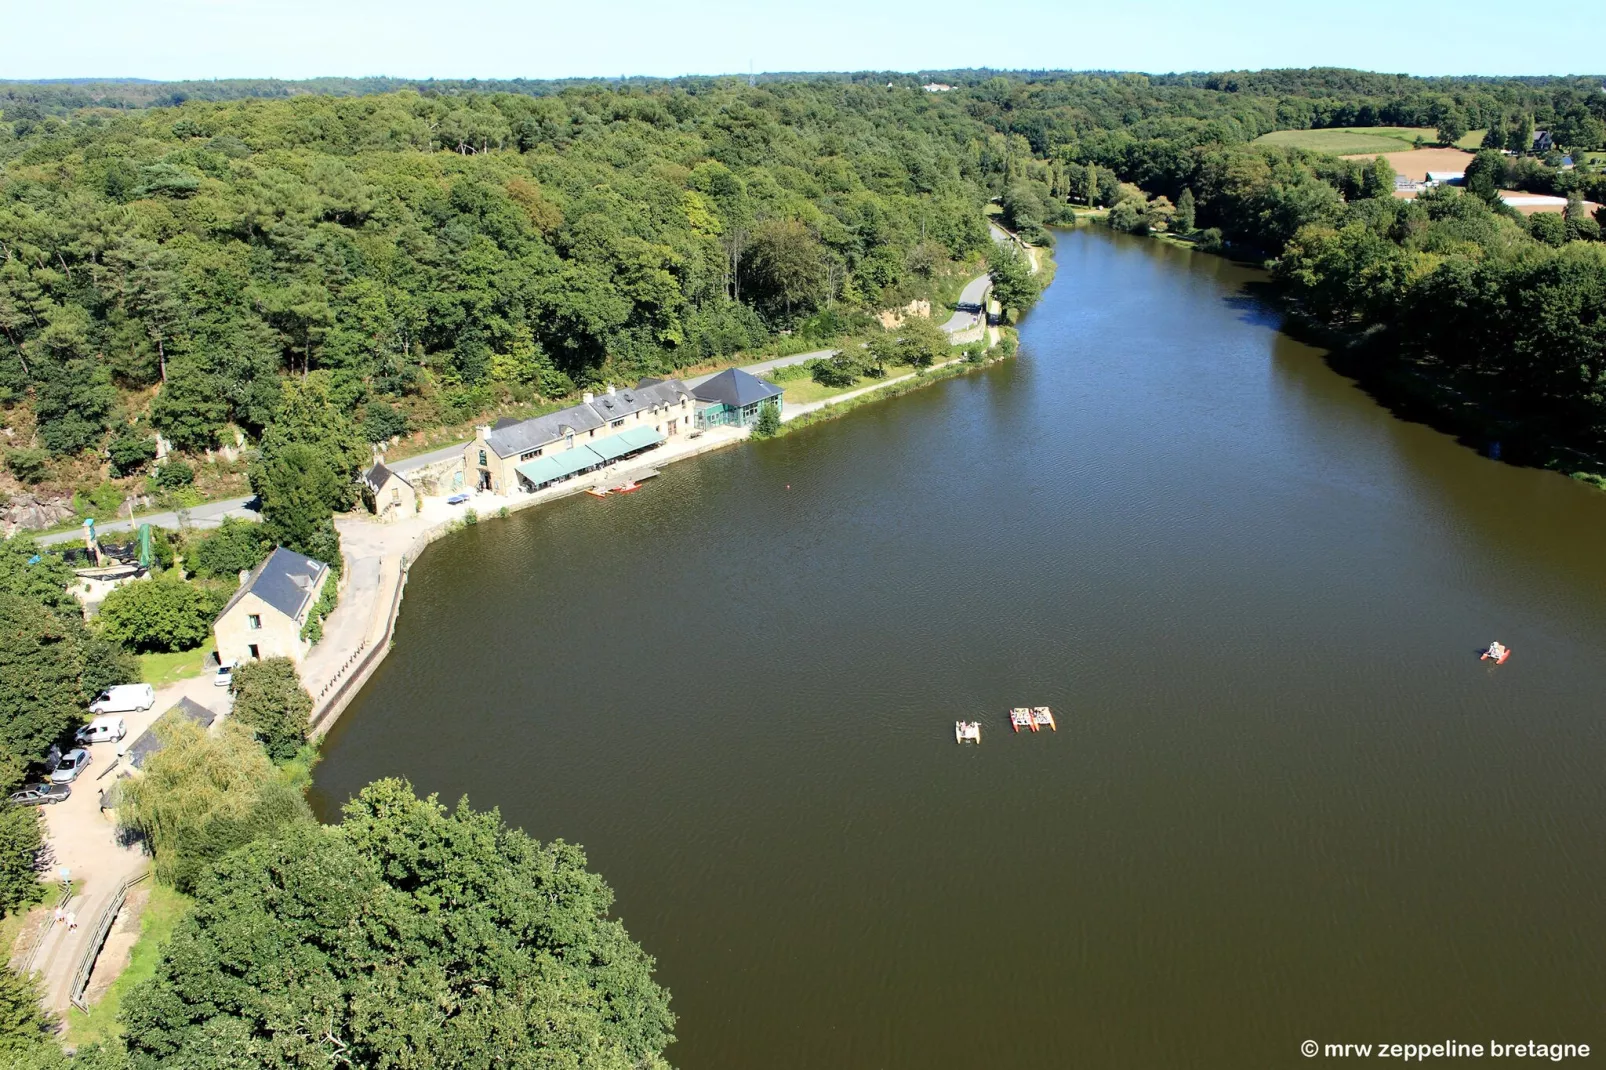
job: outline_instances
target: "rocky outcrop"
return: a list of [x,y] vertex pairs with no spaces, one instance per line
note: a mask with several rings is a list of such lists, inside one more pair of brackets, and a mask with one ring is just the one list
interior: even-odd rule
[[70,498],[62,497],[42,500],[29,493],[24,492],[12,495],[0,509],[0,535],[15,530],[39,530],[52,527],[75,516]]
[[894,309],[882,310],[877,314],[883,328],[890,330],[898,328],[911,316],[927,318],[931,317],[931,306],[929,301],[923,300],[916,300],[911,302],[901,310]]

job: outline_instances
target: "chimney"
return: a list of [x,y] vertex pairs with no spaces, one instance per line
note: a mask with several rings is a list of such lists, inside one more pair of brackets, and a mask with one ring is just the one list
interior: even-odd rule
[[615,395],[615,388],[613,384],[609,383],[607,386],[607,393],[610,397]]
[[239,585],[244,586],[247,582],[250,575],[250,571],[245,569],[239,570]]
[[585,391],[582,396],[583,403],[589,405],[593,403],[595,399],[594,394],[589,391]]
[[476,427],[477,438],[482,441],[486,439],[491,431],[491,427],[487,425]]

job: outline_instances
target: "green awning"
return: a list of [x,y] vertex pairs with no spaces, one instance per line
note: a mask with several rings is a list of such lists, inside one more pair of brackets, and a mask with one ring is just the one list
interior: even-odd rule
[[547,456],[537,458],[516,467],[517,474],[537,487],[604,463],[604,458],[587,446],[577,446],[571,449]]
[[607,460],[611,460],[658,444],[664,441],[664,436],[651,428],[642,426],[630,429],[591,444],[588,447]]

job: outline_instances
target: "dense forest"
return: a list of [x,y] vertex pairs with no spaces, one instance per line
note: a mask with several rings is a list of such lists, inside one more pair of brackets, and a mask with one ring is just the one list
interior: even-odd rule
[[[984,202],[1001,198],[1010,221],[1027,230],[1060,220],[1089,173],[1108,172],[1094,200],[1119,200],[1121,181],[1176,202],[1189,189],[1200,225],[1276,257],[1302,226],[1343,224],[1362,191],[1357,166],[1248,144],[1269,130],[1347,123],[1550,128],[1561,142],[1592,150],[1606,140],[1606,95],[1594,79],[1424,79],[1316,69],[1195,75],[940,72],[956,89],[926,94],[909,74],[569,83],[435,83],[393,92],[396,81],[6,84],[0,141],[0,394],[7,415],[9,471],[24,482],[87,469],[67,459],[100,457],[108,475],[138,472],[155,456],[154,434],[190,453],[263,437],[285,404],[285,380],[297,377],[371,442],[420,426],[466,421],[501,400],[555,398],[602,379],[665,372],[768,345],[784,334],[823,341],[867,323],[864,313],[931,293],[935,281],[986,254]],[[1525,161],[1521,187],[1603,197],[1601,175]]]

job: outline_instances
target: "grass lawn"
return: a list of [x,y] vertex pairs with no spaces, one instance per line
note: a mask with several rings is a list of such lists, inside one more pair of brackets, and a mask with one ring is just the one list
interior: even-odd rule
[[[1302,148],[1337,155],[1354,155],[1366,153],[1387,153],[1407,151],[1413,148],[1415,139],[1420,136],[1429,147],[1437,144],[1437,133],[1431,128],[1374,127],[1276,131],[1257,138],[1255,144]],[[1475,152],[1484,136],[1483,129],[1467,133],[1455,146]]]
[[138,656],[142,681],[158,689],[184,679],[200,675],[207,670],[207,661],[215,649],[215,638],[208,638],[202,647],[190,651],[175,653],[151,653]]
[[106,1041],[121,1035],[122,1027],[118,1020],[123,1000],[133,986],[153,976],[162,949],[171,937],[177,924],[188,910],[191,900],[177,891],[153,880],[147,902],[140,921],[140,936],[133,948],[128,966],[87,1014],[74,1008],[69,1010],[67,1021],[67,1038],[70,1044],[81,1045],[97,1041]]
[[[798,405],[821,401],[863,388],[884,384],[889,381],[912,373],[917,370],[911,366],[887,365],[885,376],[879,379],[863,377],[850,386],[838,388],[825,386],[809,378],[798,379],[782,384],[784,401],[788,404]],[[955,356],[959,356],[961,347],[955,347]]]

